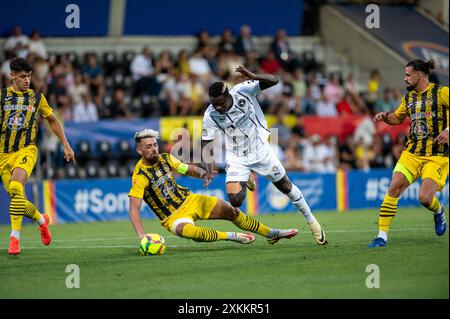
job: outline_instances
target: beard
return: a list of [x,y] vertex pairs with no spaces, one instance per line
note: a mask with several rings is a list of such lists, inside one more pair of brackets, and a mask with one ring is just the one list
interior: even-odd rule
[[409,92],[414,90],[415,88],[416,87],[412,85],[408,85],[406,88],[407,91]]

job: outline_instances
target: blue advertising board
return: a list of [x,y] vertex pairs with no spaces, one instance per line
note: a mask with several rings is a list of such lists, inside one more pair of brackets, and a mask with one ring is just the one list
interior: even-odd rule
[[[131,178],[123,179],[102,179],[80,180],[66,180],[54,182],[54,190],[56,221],[58,223],[81,222],[87,222],[113,220],[123,220],[129,218],[129,200],[128,196],[131,186]],[[189,177],[184,176],[177,178],[178,183],[183,186],[190,188],[192,192],[216,196],[220,198],[225,198],[225,181],[223,176],[216,177],[207,189],[203,188],[203,181]],[[142,218],[156,218],[156,216],[144,202],[141,209]]]
[[[378,169],[365,172],[356,170],[348,172],[347,178],[349,187],[348,204],[348,209],[373,208],[379,208],[388,190],[392,175],[392,169]],[[416,180],[402,195],[399,200],[398,207],[405,207],[420,206],[419,193],[421,182]],[[438,192],[436,195],[440,202],[445,206],[449,204],[448,187],[448,180],[442,192]]]
[[202,30],[206,30],[212,35],[218,35],[226,28],[231,29],[235,35],[239,35],[240,26],[246,24],[251,27],[253,35],[274,35],[278,28],[284,28],[288,35],[301,35],[303,8],[304,0],[287,0],[269,1],[249,0],[245,1],[237,0],[219,0],[213,1],[205,0],[185,1],[181,0],[163,1],[152,1],[126,0],[124,35],[194,35]]
[[[29,35],[35,28],[44,36],[106,36],[108,33],[108,25],[110,4],[110,0],[79,0],[75,1],[69,0],[21,0],[20,3],[13,1],[1,1],[1,10],[0,36],[5,37],[9,36],[15,26],[21,26],[23,34]],[[74,24],[75,20],[73,14],[78,14],[78,18],[79,24]]]
[[[312,173],[308,174],[289,172],[288,175],[293,183],[298,186],[312,211],[321,210],[336,210],[336,178],[335,174],[324,174]],[[258,176],[258,189],[259,193],[257,197],[258,199],[259,213],[288,212],[294,212],[298,210],[292,203],[287,196],[283,194],[266,178]]]

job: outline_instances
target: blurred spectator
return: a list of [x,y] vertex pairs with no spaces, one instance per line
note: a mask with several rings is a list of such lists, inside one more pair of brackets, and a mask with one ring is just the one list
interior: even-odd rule
[[371,117],[367,116],[365,118],[360,121],[353,134],[354,134],[354,140],[360,142],[362,139],[362,142],[365,148],[366,148],[370,147],[373,143],[375,132],[376,134],[376,129],[373,121]]
[[343,91],[339,82],[339,78],[334,74],[332,73],[329,78],[329,82],[325,85],[323,92],[323,94],[328,98],[326,99],[335,105],[342,99],[343,95]]
[[204,49],[201,49],[201,48],[194,52],[194,54],[189,59],[189,66],[190,72],[200,78],[201,81],[205,83],[208,81],[211,76],[211,69],[209,64],[207,60],[204,55]]
[[292,133],[292,134],[296,135],[301,138],[303,138],[306,136],[304,128],[303,119],[303,117],[299,116],[297,118],[297,122],[295,126],[291,129]]
[[79,104],[80,103],[82,99],[82,95],[86,94],[88,91],[88,86],[84,83],[82,82],[82,78],[81,73],[77,72],[74,77],[74,81],[68,88],[68,93],[71,99],[73,105]]
[[80,103],[76,104],[73,109],[73,121],[79,123],[92,123],[98,121],[98,111],[96,105],[92,102],[91,97],[89,93],[82,94],[82,99]]
[[179,70],[173,69],[168,78],[164,83],[160,93],[160,99],[162,103],[163,107],[162,113],[165,115],[175,116],[179,114],[178,109],[179,103],[180,103],[186,81],[186,75],[180,72]]
[[374,108],[374,112],[376,113],[380,112],[393,111],[395,110],[397,106],[397,102],[394,100],[394,96],[392,91],[388,88],[383,89],[383,97],[380,99],[376,100]]
[[261,67],[264,73],[267,73],[274,74],[278,73],[281,67],[281,65],[278,60],[275,56],[274,52],[270,51],[269,53],[268,51],[267,57],[263,58],[261,62]]
[[339,154],[340,168],[347,170],[349,170],[353,168],[356,168],[356,162],[354,152],[355,147],[354,145],[353,136],[349,135],[345,137],[345,139],[344,143],[339,146]]
[[370,163],[373,159],[374,157],[374,153],[370,145],[366,144],[363,137],[362,136],[358,137],[355,136],[356,141],[355,152],[356,165],[357,167],[366,171],[370,169]]
[[1,84],[5,87],[11,85],[11,79],[10,72],[11,74],[10,65],[11,60],[16,56],[12,53],[8,52],[6,52],[6,58],[3,62],[0,67],[0,80]]
[[285,70],[291,72],[298,66],[298,61],[294,54],[291,50],[288,43],[286,35],[286,31],[283,29],[278,29],[271,44],[271,50],[275,55],[275,56],[279,61]]
[[336,172],[336,171],[338,164],[339,151],[338,148],[338,141],[336,136],[332,135],[326,138],[324,143],[322,144],[324,149],[324,154],[325,152],[324,158],[325,172],[327,172],[331,173]]
[[309,139],[309,143],[307,143],[303,151],[303,164],[306,172],[327,172],[328,170],[327,163],[329,155],[329,152],[326,147],[321,143],[321,139],[320,135],[314,134]]
[[354,80],[353,75],[352,73],[348,73],[348,74],[344,83],[344,90],[348,91],[351,94],[355,96],[359,95],[359,88],[358,83]]
[[216,49],[212,46],[210,36],[208,31],[207,30],[203,30],[198,33],[197,38],[197,47],[196,45],[195,51],[201,51],[207,56],[212,55],[210,56],[214,56],[216,53]]
[[31,33],[30,37],[29,46],[29,52],[34,53],[41,58],[45,60],[47,59],[47,49],[45,45],[41,39],[39,31],[35,30]]
[[108,110],[106,110],[107,114],[107,117],[115,119],[131,118],[133,117],[127,105],[125,97],[125,92],[123,88],[119,87],[114,90],[112,103],[109,106]]
[[141,53],[136,55],[133,59],[130,65],[130,70],[134,84],[134,96],[140,96],[144,91],[148,91],[151,86],[155,83],[154,74],[155,70],[154,69],[153,62],[150,49],[146,46],[142,49]]
[[89,54],[87,58],[87,62],[82,66],[81,73],[83,77],[84,82],[87,84],[94,99],[96,104],[100,104],[105,92],[103,73],[101,66],[95,54]]
[[370,111],[373,111],[375,102],[379,97],[380,81],[381,77],[379,71],[375,69],[371,71],[367,87],[367,104],[369,108]]
[[254,73],[260,73],[260,66],[258,60],[258,54],[254,51],[250,51],[246,53],[245,65],[247,69]]
[[312,88],[308,87],[306,91],[306,95],[301,99],[301,114],[306,115],[315,115],[316,111],[316,101],[312,96]]
[[228,53],[234,51],[235,43],[231,30],[227,28],[228,29],[224,29],[221,35],[220,40],[218,44],[218,51]]
[[303,70],[299,67],[294,70],[294,71],[292,83],[294,90],[294,96],[302,98],[306,95],[307,87],[305,79]]
[[378,139],[374,139],[374,144],[373,142],[372,149],[373,155],[369,163],[370,168],[381,168],[386,167],[385,161],[386,162],[383,152],[382,140],[379,137]]
[[53,105],[58,107],[62,107],[67,105],[70,106],[70,101],[67,92],[65,80],[65,76],[62,74],[58,74],[53,80],[49,87],[48,94],[50,105]]
[[346,90],[344,93],[344,95],[339,103],[337,103],[336,108],[339,115],[352,114],[358,114],[359,112],[357,105],[355,105],[353,98],[350,92]]
[[163,74],[165,75],[169,74],[170,70],[173,68],[173,64],[171,54],[169,50],[162,50],[159,55],[155,63],[155,73],[159,75]]
[[178,72],[185,75],[189,75],[190,74],[189,57],[188,51],[185,49],[183,49],[178,52],[178,54],[177,59],[174,65],[177,71]]
[[240,29],[240,35],[236,41],[235,48],[236,52],[240,55],[245,57],[248,52],[257,52],[256,46],[255,45],[252,39],[250,26],[246,25],[242,25]]
[[225,53],[224,58],[225,66],[225,70],[227,74],[234,75],[235,73],[235,69],[239,66],[245,63],[244,62],[242,58],[242,57],[238,55],[235,51],[230,51],[232,52]]
[[299,100],[294,97],[294,89],[289,76],[283,76],[283,81],[282,94],[278,96],[274,99],[272,104],[268,111],[269,113],[274,114],[280,111],[286,113],[294,114],[299,115],[301,114],[301,105]]
[[322,117],[334,117],[338,116],[337,110],[335,105],[332,101],[328,100],[328,97],[323,93],[320,100],[317,102],[316,107],[316,115]]
[[47,61],[39,56],[35,56],[37,57],[34,59],[33,68],[33,75],[32,79],[37,78],[42,81],[45,81],[48,75],[50,69]]
[[308,87],[310,91],[310,95],[312,99],[316,102],[320,100],[321,99],[322,91],[320,87],[318,79],[316,75],[312,73],[311,72],[308,76],[307,82],[309,83]]
[[294,142],[290,142],[287,146],[284,153],[285,157],[283,164],[286,170],[303,171],[304,169],[301,158],[298,153],[297,148]]
[[189,81],[186,82],[184,87],[183,96],[185,100],[185,103],[179,115],[181,116],[185,115],[189,115],[200,114],[204,107],[209,104],[207,94],[200,80],[195,73],[192,73],[189,78]]
[[5,45],[5,51],[10,53],[17,57],[26,58],[29,48],[29,38],[25,35],[22,34],[22,30],[20,26],[16,26],[15,28],[14,26],[13,32],[11,36],[7,38]]

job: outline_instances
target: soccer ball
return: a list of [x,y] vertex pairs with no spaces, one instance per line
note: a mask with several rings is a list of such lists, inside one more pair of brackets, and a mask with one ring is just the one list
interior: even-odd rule
[[162,255],[165,251],[166,249],[165,240],[161,235],[152,233],[150,233],[145,235],[142,239],[140,243],[139,249],[141,254],[144,255]]

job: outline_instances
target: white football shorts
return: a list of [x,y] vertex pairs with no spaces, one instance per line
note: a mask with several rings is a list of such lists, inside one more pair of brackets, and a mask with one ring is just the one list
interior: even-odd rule
[[249,179],[249,175],[251,171],[253,171],[260,175],[267,177],[271,182],[277,182],[283,178],[286,173],[285,169],[275,154],[271,147],[266,155],[259,161],[255,163],[249,164],[244,164],[236,162],[228,162],[226,168],[226,182],[245,182]]

